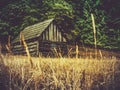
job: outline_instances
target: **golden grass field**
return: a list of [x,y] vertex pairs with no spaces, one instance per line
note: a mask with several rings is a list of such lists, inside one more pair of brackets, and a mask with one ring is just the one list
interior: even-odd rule
[[120,61],[115,59],[116,58],[108,59],[106,58],[98,60],[94,59],[90,59],[86,58],[85,59],[79,58],[47,58],[37,57],[39,58],[32,57],[31,59],[33,63],[33,64],[32,68],[31,65],[27,57],[23,56],[1,55],[0,58],[0,86],[0,90],[120,90]]

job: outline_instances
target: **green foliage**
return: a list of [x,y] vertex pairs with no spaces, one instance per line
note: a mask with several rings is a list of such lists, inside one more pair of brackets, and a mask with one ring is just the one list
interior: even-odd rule
[[3,4],[1,9],[0,10],[0,38],[10,35],[14,37],[13,38],[18,35],[20,31],[24,29],[26,27],[33,24],[47,19],[54,18],[56,19],[58,25],[61,25],[66,33],[71,42],[81,42],[85,44],[89,44],[93,45],[94,44],[93,35],[93,30],[91,17],[91,13],[93,13],[95,19],[97,34],[97,45],[101,47],[113,49],[120,49],[120,20],[119,15],[120,17],[119,10],[120,3],[112,0],[103,0],[105,1],[97,0],[50,0],[12,0],[11,2]]
[[[81,13],[75,12],[76,14],[75,26],[77,30],[79,33],[77,38],[78,42],[80,40],[82,40],[83,43],[90,44],[94,44],[93,35],[93,30],[91,17],[91,13],[93,13],[95,18],[96,27],[97,33],[97,45],[102,46],[104,46],[106,41],[107,36],[105,35],[105,31],[107,27],[104,27],[106,23],[105,22],[105,17],[106,19],[105,12],[103,10],[99,9],[99,8],[101,4],[99,0],[96,1],[89,0],[81,2],[81,5],[80,3],[79,8],[83,8],[82,9]],[[103,27],[105,28],[102,28]]]

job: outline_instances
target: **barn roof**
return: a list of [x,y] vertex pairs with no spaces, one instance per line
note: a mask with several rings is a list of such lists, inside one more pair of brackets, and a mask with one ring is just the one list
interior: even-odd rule
[[[48,19],[50,20],[46,20],[42,22],[29,26],[25,28],[22,32],[23,36],[24,34],[25,40],[26,40],[30,39],[35,38],[41,35],[41,34],[49,25],[54,19]],[[15,39],[13,42],[14,43],[20,41],[20,35],[16,38]]]

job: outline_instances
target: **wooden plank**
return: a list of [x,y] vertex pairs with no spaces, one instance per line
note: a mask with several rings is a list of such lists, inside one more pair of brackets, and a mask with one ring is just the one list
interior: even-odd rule
[[25,49],[23,48],[17,48],[12,50],[13,52],[16,51],[20,51]]
[[25,47],[22,46],[20,46],[18,47],[11,48],[14,50],[15,49],[23,49]]
[[61,42],[62,40],[62,36],[60,31],[58,27],[58,41]]
[[13,48],[18,48],[22,47],[22,45],[14,45]]
[[22,47],[20,48],[14,48],[13,51],[15,50],[19,51],[20,50],[24,50],[24,48]]
[[33,41],[35,42],[27,42],[27,44],[28,46],[37,44],[38,41]]
[[58,31],[56,26],[55,25],[56,33],[56,41],[58,41]]
[[[24,51],[24,46],[22,45],[15,45],[12,50],[13,52],[13,53],[17,54],[15,53],[19,54],[26,53],[25,49]],[[38,42],[36,41],[32,42],[27,42],[27,47],[28,45],[29,50],[32,49],[37,49],[37,46]]]
[[34,52],[32,51],[36,52],[38,50],[34,48],[33,49],[29,49],[29,52]]
[[46,40],[48,40],[48,30],[45,31],[46,36]]
[[54,30],[55,32],[54,28],[55,30],[54,25],[54,23],[52,23],[53,31],[53,41],[55,41],[55,35]]
[[57,25],[53,24],[54,34],[54,41],[58,40],[57,39],[56,34],[56,26]]
[[56,27],[56,31],[57,35],[56,34],[57,40],[55,41],[59,41],[59,34],[58,27]]
[[35,53],[37,52],[31,52],[30,55],[33,56],[37,56],[39,55]]
[[37,46],[36,49],[37,47],[36,55],[39,55],[39,42],[37,42]]
[[[33,45],[37,45],[37,41],[35,42],[31,42],[27,43],[27,45],[28,47]],[[25,46],[22,45],[14,45],[13,48],[14,49],[20,48]]]
[[49,32],[49,27],[47,28],[48,34],[48,40],[50,40],[49,35],[50,37]]
[[53,30],[53,27],[51,23],[50,27],[51,25],[51,41],[54,41],[53,32],[54,34]]
[[35,45],[28,45],[28,48],[33,48],[37,47],[37,44],[33,44]]
[[15,51],[12,53],[16,54],[19,54],[26,53],[26,52],[22,50],[23,51]]
[[51,24],[49,27],[49,40],[52,41],[53,41],[53,32]]

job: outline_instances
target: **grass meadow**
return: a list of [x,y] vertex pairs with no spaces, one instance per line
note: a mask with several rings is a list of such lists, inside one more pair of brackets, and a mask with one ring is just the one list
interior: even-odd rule
[[120,61],[115,58],[110,58],[112,59],[107,58],[103,58],[98,60],[97,59],[87,58],[87,57],[83,59],[81,58],[53,58],[31,57],[32,63],[33,65],[31,66],[30,62],[26,56],[20,56],[6,55],[2,55],[1,53],[0,58],[0,90],[120,90]]

